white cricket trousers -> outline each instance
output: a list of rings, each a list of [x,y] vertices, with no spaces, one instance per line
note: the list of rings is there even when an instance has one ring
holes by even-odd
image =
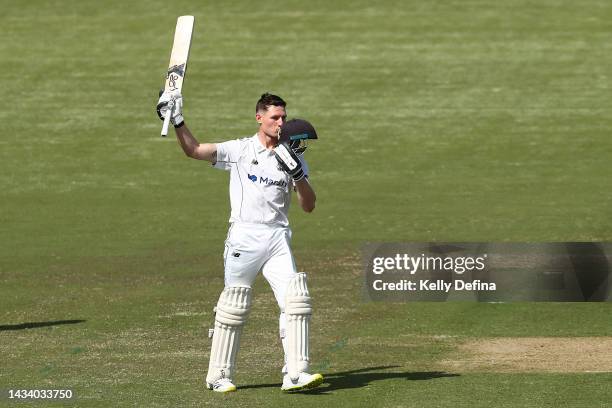
[[[251,287],[260,269],[270,285],[281,311],[284,312],[286,291],[290,282],[297,274],[295,262],[290,248],[291,232],[290,228],[276,225],[241,223],[233,223],[230,227],[225,244],[224,256],[225,282],[225,287],[238,286],[246,286]]]

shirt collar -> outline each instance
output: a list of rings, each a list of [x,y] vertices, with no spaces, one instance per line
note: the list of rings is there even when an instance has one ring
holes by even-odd
[[[257,133],[251,138],[255,148],[255,151],[258,153],[262,153],[266,151],[267,151],[266,147],[262,145],[258,137],[258,135]]]

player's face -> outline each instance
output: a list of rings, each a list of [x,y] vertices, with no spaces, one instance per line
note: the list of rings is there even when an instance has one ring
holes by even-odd
[[[280,130],[280,128],[286,120],[286,112],[284,107],[276,106],[271,105],[265,112],[258,112],[256,115],[256,119],[260,126],[260,130],[267,136],[277,138]]]

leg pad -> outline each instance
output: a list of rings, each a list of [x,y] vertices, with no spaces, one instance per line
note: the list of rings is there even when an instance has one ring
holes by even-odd
[[[299,373],[308,371],[309,357],[309,347],[308,343],[309,331],[309,322],[312,312],[312,308],[311,299],[308,291],[306,277],[305,273],[300,272],[295,276],[290,283],[287,291],[285,309],[286,321],[287,359],[287,368],[290,378],[296,382],[299,377]]]
[[[216,307],[215,324],[212,340],[211,353],[207,378],[206,381],[211,384],[222,378],[232,379],[234,373],[236,357],[238,352],[242,329],[248,317],[251,307],[252,289],[249,287],[226,287],[221,294]]]

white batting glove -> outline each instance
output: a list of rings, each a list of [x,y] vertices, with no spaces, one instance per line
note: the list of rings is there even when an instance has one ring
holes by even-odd
[[[284,171],[292,177],[295,182],[300,180],[305,177],[305,174],[302,166],[302,162],[295,153],[289,146],[287,142],[281,142],[272,150],[279,164]]]
[[[163,92],[159,98],[158,103],[156,107],[158,115],[162,121],[163,121],[169,110],[171,117],[170,119],[175,128],[181,127],[184,123],[184,119],[182,115],[182,111],[183,103],[182,96],[180,92],[176,91],[177,92]]]

